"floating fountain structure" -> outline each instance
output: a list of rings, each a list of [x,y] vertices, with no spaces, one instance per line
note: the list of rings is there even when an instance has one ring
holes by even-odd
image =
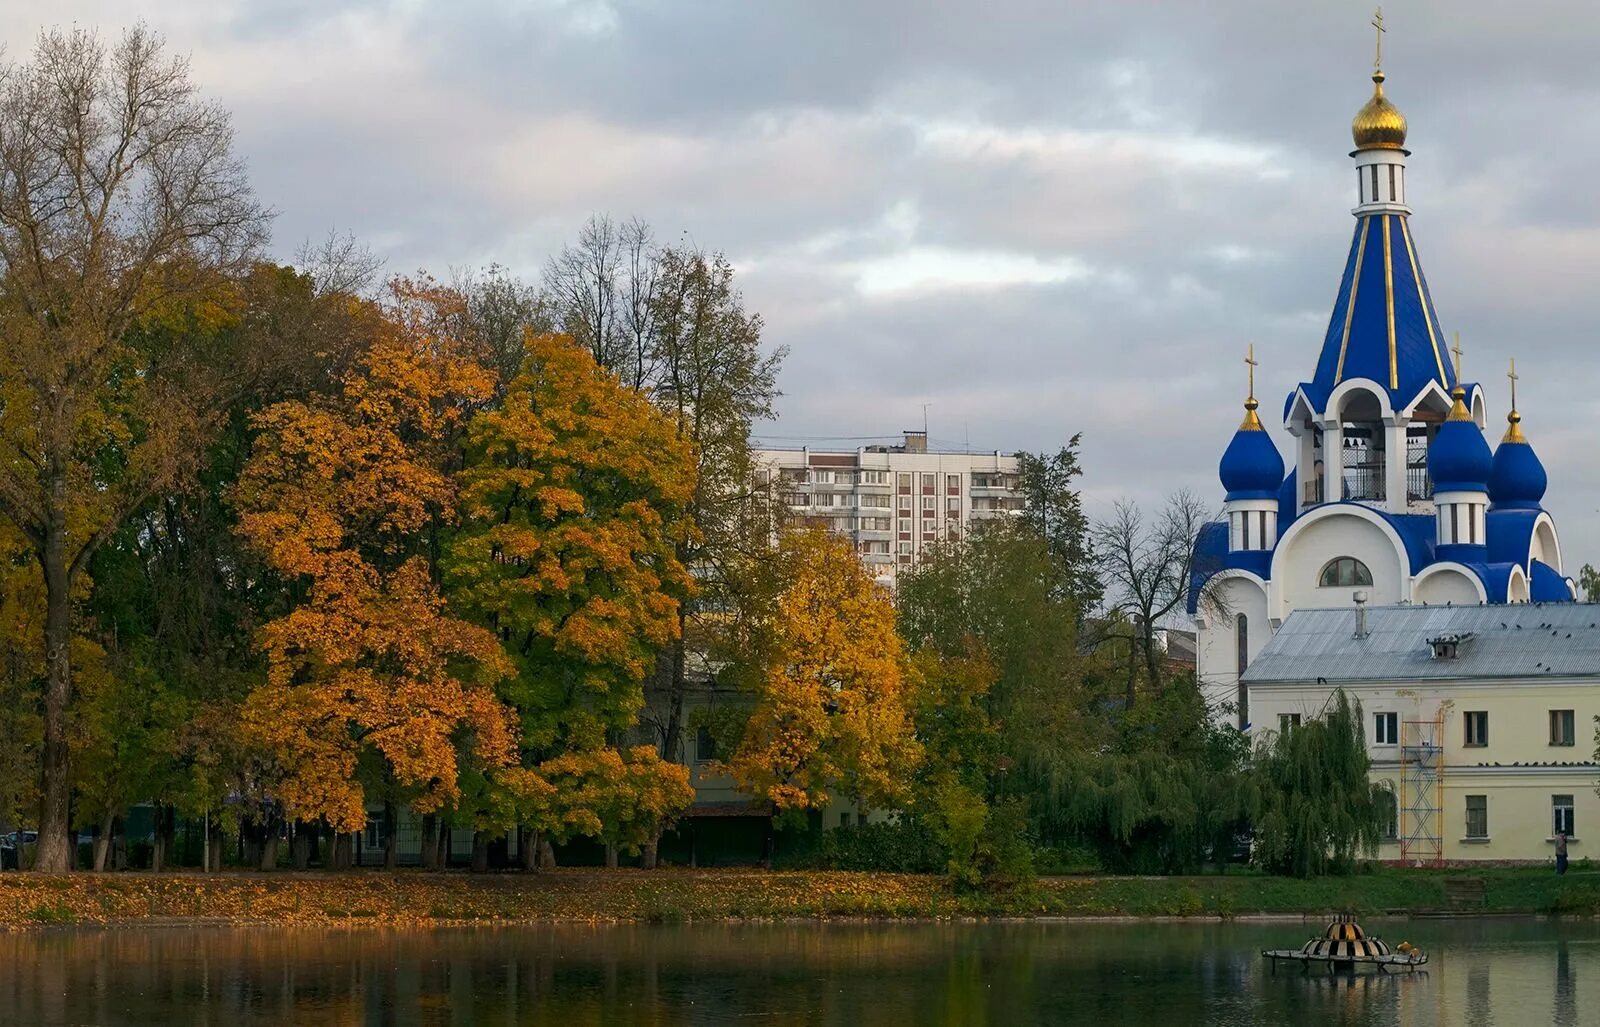
[[[1367,935],[1349,914],[1340,914],[1321,935],[1308,940],[1300,949],[1263,950],[1262,955],[1270,960],[1274,973],[1279,961],[1298,962],[1305,971],[1313,965],[1326,965],[1331,973],[1355,973],[1358,968],[1370,967],[1381,973],[1398,972],[1412,972],[1428,962],[1426,954],[1403,941],[1394,951],[1379,938]]]

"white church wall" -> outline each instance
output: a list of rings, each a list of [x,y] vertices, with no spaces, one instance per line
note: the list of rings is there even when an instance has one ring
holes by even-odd
[[[1441,605],[1477,605],[1485,600],[1486,594],[1476,577],[1462,569],[1439,563],[1425,570],[1417,579],[1413,588],[1413,602],[1418,604]]]
[[[1322,508],[1304,516],[1287,531],[1275,555],[1272,568],[1273,614],[1281,619],[1292,609],[1350,606],[1355,588],[1348,586],[1321,587],[1319,583],[1322,570],[1329,561],[1348,556],[1365,563],[1372,577],[1371,586],[1360,586],[1372,604],[1393,604],[1409,598],[1409,567],[1396,540],[1383,527],[1347,506],[1340,508]]]
[[[1215,710],[1225,703],[1237,703],[1239,617],[1244,615],[1246,622],[1246,663],[1260,652],[1270,638],[1272,630],[1268,617],[1266,592],[1262,583],[1252,575],[1225,572],[1212,582],[1198,639],[1197,679],[1208,708]],[[1236,722],[1233,716],[1219,719]]]

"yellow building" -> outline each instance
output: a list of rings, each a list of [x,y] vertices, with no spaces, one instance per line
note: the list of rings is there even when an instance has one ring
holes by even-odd
[[[1288,730],[1321,714],[1338,688],[1360,704],[1375,779],[1393,789],[1397,813],[1379,858],[1408,864],[1469,861],[1551,862],[1558,829],[1568,834],[1570,859],[1585,858],[1585,840],[1592,839],[1600,859],[1600,764],[1595,763],[1596,716],[1600,714],[1600,604],[1576,604],[1366,607],[1359,599],[1355,608],[1298,610],[1290,615],[1241,676],[1241,697],[1247,700],[1251,735]]]

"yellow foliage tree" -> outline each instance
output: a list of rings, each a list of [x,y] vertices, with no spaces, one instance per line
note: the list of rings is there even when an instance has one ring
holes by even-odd
[[[872,580],[847,542],[817,528],[786,532],[775,557],[759,574],[766,579],[768,600],[746,629],[756,702],[740,742],[725,767],[741,787],[772,802],[778,810],[802,810],[829,805],[836,791],[866,806],[880,808],[905,804],[921,754],[909,716],[911,664],[896,629],[894,608],[888,594]]]
[[[462,757],[484,767],[508,766],[516,754],[509,713],[496,697],[493,685],[512,671],[493,634],[448,614],[435,582],[426,544],[454,507],[455,489],[446,465],[451,442],[473,408],[490,397],[495,380],[459,339],[438,332],[457,298],[427,286],[398,281],[386,311],[372,313],[372,341],[366,353],[343,378],[338,395],[323,401],[279,403],[256,416],[260,437],[238,485],[239,529],[272,569],[305,587],[305,598],[294,610],[264,626],[261,640],[269,661],[268,683],[252,692],[240,716],[246,739],[272,758],[274,794],[293,818],[326,818],[338,831],[356,830],[365,823],[365,793],[355,771],[363,753],[377,754],[396,783],[417,793],[413,807],[427,814],[456,799]]]
[[[620,751],[611,747],[566,753],[542,764],[538,772],[553,788],[542,826],[554,842],[580,835],[595,837],[607,846],[608,865],[615,866],[618,850],[637,855],[643,848],[652,850],[660,836],[692,804],[694,793],[685,766],[662,760],[654,747],[646,745]]]
[[[571,749],[597,749],[610,733],[633,725],[643,700],[642,681],[654,667],[659,650],[678,635],[678,603],[693,587],[676,549],[694,530],[685,512],[695,483],[693,458],[668,417],[596,364],[588,352],[563,335],[528,335],[523,370],[509,383],[502,405],[478,414],[469,431],[466,466],[459,476],[464,520],[450,548],[447,577],[452,602],[495,630],[520,667],[504,694],[522,714],[523,746],[534,760]]]

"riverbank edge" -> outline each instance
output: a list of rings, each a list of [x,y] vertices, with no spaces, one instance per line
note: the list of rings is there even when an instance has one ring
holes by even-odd
[[[830,871],[560,869],[530,875],[361,871],[338,873],[138,873],[50,875],[0,873],[0,931],[71,925],[181,926],[186,925],[280,925],[410,927],[478,925],[739,922],[877,921],[1128,922],[1319,921],[1334,913],[1415,919],[1455,916],[1600,915],[1600,871],[1559,876],[1531,868],[1470,871],[1397,870],[1306,880],[1241,874],[1191,877],[1050,877],[1004,893],[958,892],[938,876]],[[1462,880],[1471,882],[1472,901],[1461,902]]]

